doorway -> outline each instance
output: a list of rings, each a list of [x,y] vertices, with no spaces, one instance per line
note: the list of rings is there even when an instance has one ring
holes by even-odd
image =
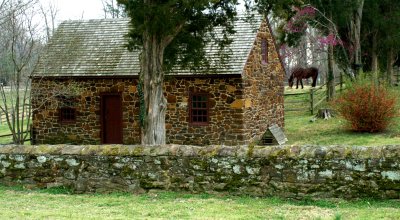
[[[122,101],[121,94],[105,94],[101,96],[101,125],[102,131],[101,129],[102,143],[105,144],[122,144],[123,140],[122,119]]]

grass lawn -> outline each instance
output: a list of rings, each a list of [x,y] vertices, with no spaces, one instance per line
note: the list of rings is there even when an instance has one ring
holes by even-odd
[[[355,201],[333,200],[323,200],[313,201],[309,200],[297,201],[274,198],[265,198],[222,196],[204,194],[196,195],[176,193],[152,193],[137,195],[124,193],[114,194],[70,195],[67,190],[58,189],[46,190],[26,190],[19,187],[5,187],[0,185],[0,219],[7,219],[400,219],[400,202],[395,200],[389,201],[375,201],[361,200]]]
[[[2,135],[11,134],[11,133],[6,123],[2,123],[4,124],[0,124],[0,136]],[[0,137],[0,144],[8,144],[12,142],[12,137]]]
[[[293,113],[285,115],[285,133],[289,141],[285,144],[297,144],[328,145],[335,145],[339,144],[363,146],[380,145],[387,145],[400,144],[400,118],[396,118],[392,126],[384,132],[378,133],[360,133],[349,131],[344,120],[340,117],[335,117],[328,120],[318,119],[314,122],[309,122],[312,116],[306,113],[302,114],[296,114]]]
[[[12,97],[12,93],[8,90],[5,91],[6,101],[7,105],[10,110],[11,106],[15,103],[15,97],[16,96]],[[4,118],[4,120],[0,124],[0,136],[3,135],[11,134],[11,133],[7,125],[7,123]],[[12,137],[10,136],[8,137],[0,137],[0,144],[8,144],[12,143]],[[4,108],[4,101],[1,96],[0,99],[0,106],[1,104]],[[24,91],[21,90],[20,92],[20,96],[24,96]],[[3,112],[0,112],[0,116],[1,115],[5,116]],[[23,102],[22,97],[20,99],[21,104],[22,102]],[[20,109],[21,107],[22,109],[22,104],[21,105]],[[22,111],[23,110],[19,111],[22,112]],[[30,141],[26,142],[29,143],[29,142]]]
[[[285,133],[288,138],[288,145],[294,144],[305,145],[336,145],[340,144],[349,145],[368,146],[387,145],[400,144],[400,117],[395,118],[392,125],[385,131],[380,133],[359,133],[350,131],[348,128],[345,120],[339,116],[337,116],[328,120],[318,119],[314,122],[309,122],[313,117],[309,111],[304,111],[300,112],[285,112]],[[291,89],[287,87],[286,88],[285,94],[293,94],[307,92],[309,91],[310,87],[306,87],[303,89]],[[302,95],[300,96],[291,96],[285,97],[285,101],[302,100],[309,99],[309,95]],[[285,108],[298,108],[297,104],[285,103]],[[398,95],[398,105],[400,108],[400,89],[396,88],[395,91]],[[306,108],[310,108],[305,104],[299,103]]]
[[[9,129],[7,124],[5,123],[1,124],[0,125],[0,136],[4,135],[8,135],[12,133],[11,132]],[[13,142],[12,136],[8,136],[6,137],[0,137],[0,145],[3,144],[9,144]],[[30,144],[30,141],[27,141],[26,140],[25,145]],[[23,125],[26,126],[26,124]],[[25,127],[24,128],[25,130]]]

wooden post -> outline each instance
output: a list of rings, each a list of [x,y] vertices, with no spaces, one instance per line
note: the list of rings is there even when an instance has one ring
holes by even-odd
[[[311,115],[314,115],[314,88],[311,88],[310,91],[310,107]]]

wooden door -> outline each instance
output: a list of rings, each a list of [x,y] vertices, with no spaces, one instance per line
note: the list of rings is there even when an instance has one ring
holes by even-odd
[[[122,125],[122,100],[120,94],[108,94],[102,96],[101,107],[102,141],[103,144],[122,144],[123,140]]]

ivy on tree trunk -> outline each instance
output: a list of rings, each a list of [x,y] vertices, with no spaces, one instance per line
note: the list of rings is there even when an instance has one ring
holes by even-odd
[[[165,144],[166,140],[165,123],[165,114],[167,106],[167,101],[163,94],[164,74],[162,67],[163,61],[163,56],[165,45],[162,45],[156,36],[152,36],[148,33],[144,33],[144,43],[141,58],[141,72],[143,80],[143,86],[145,117],[142,135],[142,144],[147,145],[156,145]]]

